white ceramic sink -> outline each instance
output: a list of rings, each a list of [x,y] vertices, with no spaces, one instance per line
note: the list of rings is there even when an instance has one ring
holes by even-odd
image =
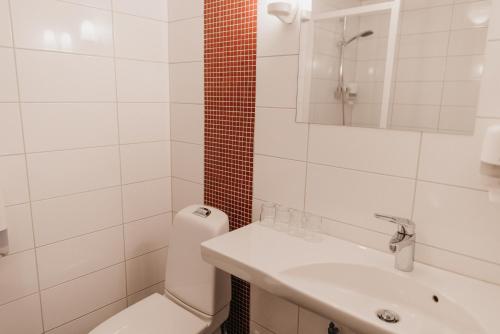
[[[393,268],[394,259],[393,255],[366,248],[340,239],[325,236],[321,242],[308,242],[254,223],[206,242],[202,243],[202,256],[208,262],[259,287],[311,310],[323,316],[341,323],[363,334],[393,333],[404,334],[500,334],[500,286],[484,282],[421,264],[416,263],[414,271],[409,273],[401,272]],[[379,319],[376,312],[381,309],[388,309],[398,314],[401,320],[397,323],[386,323]]]
[[[334,304],[339,301],[343,303],[342,307],[347,314],[356,314],[360,319],[354,320],[347,317],[337,316],[338,321],[348,323],[354,321],[359,322],[356,328],[373,332],[373,326],[378,327],[379,332],[387,332],[386,327],[392,328],[403,333],[438,333],[442,334],[461,333],[471,333],[480,334],[484,332],[480,325],[461,307],[438,292],[407,277],[402,277],[393,273],[369,266],[333,263],[321,263],[302,266],[286,270],[280,273],[281,283],[298,293],[302,291],[307,291],[308,297]],[[391,325],[385,325],[378,319],[376,312],[382,309],[387,309],[396,313],[399,317],[399,322]]]

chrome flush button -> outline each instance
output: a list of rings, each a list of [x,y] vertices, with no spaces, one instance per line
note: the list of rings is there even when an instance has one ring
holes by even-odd
[[[211,213],[210,209],[209,209],[205,207],[200,207],[194,212],[193,212],[194,214],[199,216],[203,218],[207,218]]]

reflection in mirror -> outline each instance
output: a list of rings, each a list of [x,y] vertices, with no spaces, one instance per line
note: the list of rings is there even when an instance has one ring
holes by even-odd
[[[418,0],[370,1],[356,0],[312,0],[311,19],[302,22],[301,33],[297,121],[313,123],[352,126],[388,128],[463,134],[472,134],[483,66],[490,7],[490,1],[461,2],[455,1],[434,2]]]

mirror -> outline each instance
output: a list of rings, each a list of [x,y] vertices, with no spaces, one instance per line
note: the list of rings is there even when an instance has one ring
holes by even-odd
[[[310,123],[464,134],[472,134],[474,127],[481,75],[482,76],[490,7],[490,1],[467,2],[447,0],[437,2],[409,0],[377,1],[351,0],[312,0],[312,9],[307,18],[302,21],[301,30],[297,111],[297,121]]]

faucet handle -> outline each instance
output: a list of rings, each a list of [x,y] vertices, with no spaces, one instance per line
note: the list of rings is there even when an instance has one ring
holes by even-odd
[[[415,232],[415,224],[412,220],[405,218],[394,216],[385,215],[376,213],[374,216],[378,219],[390,222],[399,226],[399,233],[401,233],[405,235],[412,236]]]

